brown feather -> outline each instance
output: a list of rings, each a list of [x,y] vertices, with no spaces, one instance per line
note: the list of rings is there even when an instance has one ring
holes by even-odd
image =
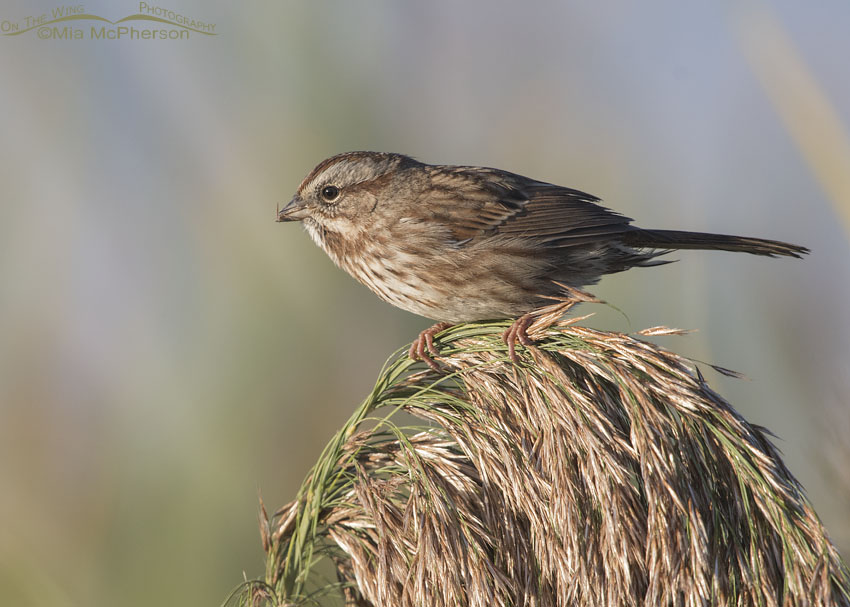
[[[609,237],[628,231],[631,219],[595,203],[599,201],[595,196],[576,190],[533,180],[505,171],[467,167],[430,166],[431,182],[440,186],[437,192],[430,191],[423,193],[430,211],[436,219],[446,224],[457,242],[471,244],[496,232],[503,235],[531,238],[538,244],[561,247],[585,243],[588,236]]]

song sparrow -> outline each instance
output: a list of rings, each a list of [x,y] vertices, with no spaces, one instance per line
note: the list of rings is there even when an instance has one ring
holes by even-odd
[[[766,239],[670,230],[647,230],[630,225],[631,219],[599,205],[598,197],[493,168],[429,165],[396,153],[352,152],[325,159],[301,183],[295,196],[277,215],[277,221],[302,221],[310,236],[334,262],[390,304],[440,322],[419,335],[409,353],[436,368],[428,352],[436,356],[432,337],[452,323],[519,317],[504,336],[512,359],[516,362],[515,343],[531,344],[526,332],[533,312],[568,294],[568,290],[597,282],[603,274],[666,263],[656,258],[675,249],[713,249],[745,252],[758,255],[799,257],[809,251],[804,247]]]

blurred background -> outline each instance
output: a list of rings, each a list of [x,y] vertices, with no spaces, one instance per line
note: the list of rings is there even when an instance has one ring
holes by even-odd
[[[749,380],[731,380],[704,368],[709,382],[751,421],[768,427],[845,555],[850,554],[850,245],[850,77],[850,5],[843,1],[685,4],[671,0],[652,3],[368,2],[211,3],[177,0],[160,6],[215,26],[216,37],[193,33],[188,40],[40,40],[37,30],[0,39],[0,521],[0,604],[21,606],[218,605],[242,577],[262,574],[263,559],[256,522],[258,490],[271,510],[290,500],[326,442],[370,389],[384,360],[430,322],[390,307],[335,267],[297,225],[274,223],[275,206],[288,200],[308,170],[328,155],[358,149],[404,152],[427,162],[490,165],[594,193],[644,227],[716,231],[788,240],[813,250],[805,261],[683,251],[678,264],[606,277],[593,291],[626,313],[595,305],[594,326],[629,332],[660,324],[699,331],[660,342],[679,353],[742,371]],[[46,1],[5,0],[0,21],[17,22],[60,6]],[[84,2],[85,11],[114,21],[139,11],[137,2]]]

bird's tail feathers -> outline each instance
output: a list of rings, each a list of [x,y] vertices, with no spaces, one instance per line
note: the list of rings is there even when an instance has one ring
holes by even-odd
[[[772,257],[785,256],[800,258],[810,250],[805,247],[779,241],[757,238],[728,235],[672,230],[649,230],[637,228],[626,233],[623,242],[633,247],[665,249],[669,250],[682,249],[721,250],[747,253]]]

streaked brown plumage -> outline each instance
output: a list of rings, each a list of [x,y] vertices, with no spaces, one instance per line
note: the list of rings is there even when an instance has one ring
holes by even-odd
[[[295,196],[278,214],[277,221],[302,221],[314,241],[340,266],[384,300],[403,309],[442,322],[421,335],[410,352],[434,366],[425,348],[433,352],[433,334],[451,323],[491,319],[521,317],[506,338],[514,359],[514,342],[530,343],[525,332],[531,313],[567,294],[564,287],[577,288],[597,282],[602,275],[640,266],[668,263],[656,258],[675,249],[712,249],[745,252],[758,255],[799,257],[809,251],[803,247],[773,240],[692,232],[641,229],[631,225],[631,219],[599,205],[598,197],[493,168],[427,165],[401,154],[352,152],[325,159],[303,180]]]

